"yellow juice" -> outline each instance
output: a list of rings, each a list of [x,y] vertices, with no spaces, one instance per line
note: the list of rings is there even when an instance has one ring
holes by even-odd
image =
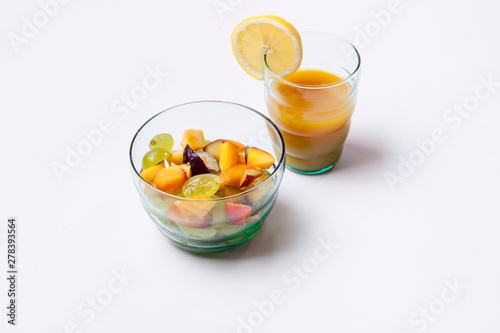
[[[280,129],[285,140],[287,165],[297,171],[307,172],[323,170],[333,166],[339,159],[350,128],[350,120],[355,104],[356,96],[352,92],[352,85],[335,74],[319,70],[300,70],[280,80],[274,80],[268,84],[266,96],[266,103],[270,116]]]

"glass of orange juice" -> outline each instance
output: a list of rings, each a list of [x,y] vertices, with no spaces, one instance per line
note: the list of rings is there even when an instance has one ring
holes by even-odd
[[[293,171],[304,174],[317,174],[328,170],[334,167],[340,158],[350,128],[351,118],[357,100],[357,91],[360,75],[360,55],[354,46],[347,41],[331,34],[318,32],[301,32],[303,56],[300,68],[295,72],[283,78],[278,76],[270,70],[266,61],[264,70],[265,100],[271,118],[277,125],[281,131],[285,141],[286,149],[286,166]]]

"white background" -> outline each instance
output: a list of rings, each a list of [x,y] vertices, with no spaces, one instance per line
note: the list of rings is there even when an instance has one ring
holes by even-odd
[[[16,216],[19,226],[18,325],[6,325],[7,282],[0,273],[1,332],[237,332],[242,319],[249,325],[238,332],[486,332],[500,332],[500,278],[499,205],[500,171],[499,144],[500,66],[500,4],[493,0],[399,1],[398,11],[382,28],[372,13],[387,9],[389,1],[279,1],[275,0],[75,1],[62,5],[43,27],[17,47],[9,40],[42,10],[38,1],[2,1],[0,7],[0,77],[1,219],[0,232],[2,272],[6,272],[5,235],[8,217]],[[260,232],[249,243],[231,252],[200,257],[177,249],[162,236],[144,212],[129,173],[128,146],[138,126],[162,109],[188,101],[210,99],[235,101],[265,112],[262,84],[247,75],[233,58],[230,42],[231,30],[245,18],[263,14],[276,14],[292,22],[299,31],[316,30],[338,34],[357,44],[362,56],[362,74],[357,107],[343,157],[333,172],[317,176],[303,176],[286,171],[276,206]],[[68,148],[75,149],[85,138],[83,132],[97,128],[103,119],[110,119],[114,128],[60,181],[53,169],[54,162],[65,163]],[[112,104],[141,84],[149,68],[169,73],[129,114],[112,112]],[[411,173],[404,174],[392,188],[386,179],[387,171],[397,175],[402,159],[423,157],[415,141],[428,140],[439,127],[446,136]],[[329,238],[339,246],[321,262],[313,258],[318,245]],[[461,120],[444,120],[451,107],[465,103],[474,110]],[[487,98],[478,101],[473,95],[481,84],[480,77],[497,82]],[[132,278],[113,295],[107,285],[120,286],[113,275],[123,271]],[[273,289],[284,293],[280,304],[268,306]],[[93,313],[87,302],[97,296],[106,304]],[[309,273],[298,275],[291,270],[304,264]],[[453,294],[446,282],[459,284],[462,288]],[[258,313],[257,303],[267,306],[266,316]],[[367,28],[371,36],[363,39],[360,32]],[[419,313],[430,307],[428,319]],[[213,4],[227,4],[218,12]]]

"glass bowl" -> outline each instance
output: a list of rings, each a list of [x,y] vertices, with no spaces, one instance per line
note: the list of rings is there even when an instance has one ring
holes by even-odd
[[[154,116],[141,126],[132,140],[130,148],[130,157],[132,178],[144,208],[161,232],[174,244],[184,249],[196,252],[219,252],[239,246],[254,236],[263,224],[274,205],[283,176],[285,163],[285,149],[283,137],[274,123],[264,115],[248,107],[235,103],[219,101],[200,101],[178,105],[161,112]],[[181,148],[179,144],[183,134],[186,129],[201,129],[206,139],[211,140],[223,139],[237,141],[247,146],[255,147],[268,152],[274,156],[276,162],[268,169],[270,176],[257,186],[236,195],[218,198],[204,199],[190,199],[169,194],[159,190],[141,178],[142,158],[149,149],[148,145],[152,137],[160,133],[170,133],[175,141],[174,149]],[[244,224],[236,224],[226,216],[226,207],[244,207],[245,212],[250,211],[250,215]],[[178,210],[170,209],[173,204],[189,209],[207,209],[208,213],[200,224],[189,214],[178,214]]]

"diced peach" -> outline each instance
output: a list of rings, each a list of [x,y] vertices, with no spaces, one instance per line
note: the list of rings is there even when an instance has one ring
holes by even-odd
[[[196,151],[205,147],[205,139],[202,130],[189,129],[185,131],[184,130],[183,136],[181,141],[181,145],[184,149],[186,147],[185,146],[189,144],[189,145],[192,149]]]
[[[240,160],[239,155],[240,147],[229,141],[220,145],[219,152],[219,166],[221,171],[224,171],[238,164]]]
[[[153,179],[155,173],[159,170],[166,167],[165,166],[164,160],[155,166],[149,168],[141,172],[140,175],[146,182],[153,186],[155,185]]]
[[[236,225],[244,225],[248,219],[250,215],[251,211],[251,207],[250,207],[246,205],[235,203],[226,203],[225,205],[225,209],[226,215],[230,222],[229,224]]]
[[[224,171],[219,175],[221,182],[220,189],[223,190],[226,185],[237,187],[239,187],[240,182],[243,175],[244,171],[248,169],[247,165],[243,164],[238,164]]]
[[[154,176],[154,181],[158,189],[169,194],[178,194],[182,189],[184,182],[188,179],[186,171],[183,167],[177,165],[173,165],[168,168],[164,168],[157,171]]]
[[[246,146],[239,142],[231,140],[227,140],[223,139],[221,141],[222,143],[229,142],[230,142],[239,147],[239,155],[238,153],[239,159],[239,163],[244,164],[246,163],[245,154],[245,152]]]
[[[167,158],[167,160],[170,165],[175,164],[175,165],[179,165],[183,163],[183,150],[181,149],[177,150],[173,150],[171,153],[173,154],[171,156]]]
[[[253,169],[248,169],[244,171],[242,177],[240,181],[239,187],[245,187],[249,185],[254,179],[261,176],[263,172],[261,170]]]
[[[179,166],[185,170],[186,172],[186,174],[187,178],[191,178],[192,174],[191,166],[188,162],[187,164],[180,164]]]
[[[167,214],[172,221],[176,223],[187,227],[196,228],[208,228],[211,226],[212,218],[211,214],[204,213],[205,209],[199,209],[198,202],[176,201],[170,205]]]
[[[252,147],[251,146],[248,150],[247,157],[247,165],[251,168],[269,169],[274,163],[275,162],[275,158],[270,154],[260,149]]]

